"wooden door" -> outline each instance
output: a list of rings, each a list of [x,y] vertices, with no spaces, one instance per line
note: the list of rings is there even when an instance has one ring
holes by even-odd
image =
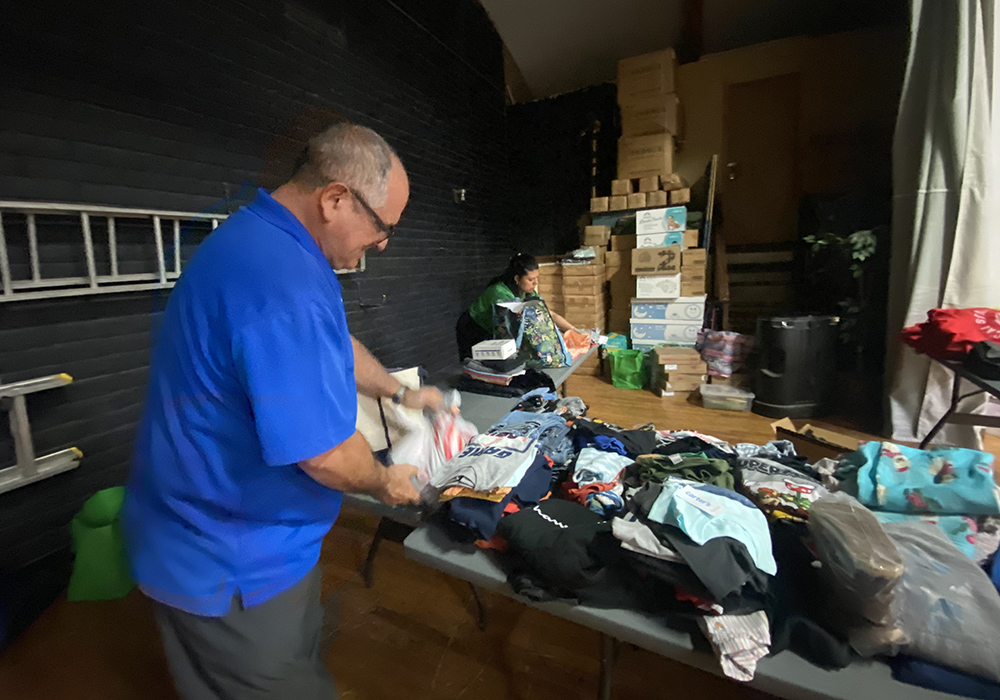
[[[796,156],[800,107],[798,72],[765,79],[728,85],[726,90],[724,121],[724,155],[720,172],[720,199],[724,215],[722,224],[727,245],[750,245],[791,241],[797,238],[799,187]]]

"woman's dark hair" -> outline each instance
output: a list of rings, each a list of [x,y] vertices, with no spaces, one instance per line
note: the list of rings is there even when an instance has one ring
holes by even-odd
[[[504,272],[490,281],[488,287],[501,282],[505,283],[510,290],[517,295],[519,290],[515,278],[523,276],[532,271],[539,269],[538,261],[532,255],[521,253],[516,253],[511,258]]]

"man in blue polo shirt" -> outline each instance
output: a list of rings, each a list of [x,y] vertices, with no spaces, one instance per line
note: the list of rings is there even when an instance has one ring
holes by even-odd
[[[124,516],[131,567],[142,591],[155,601],[157,620],[178,691],[185,700],[306,700],[335,697],[334,685],[318,652],[322,614],[319,602],[319,558],[321,542],[336,519],[343,491],[367,493],[393,506],[416,501],[412,465],[377,465],[365,438],[355,430],[357,391],[416,408],[443,408],[443,396],[435,389],[407,391],[348,332],[340,285],[333,269],[354,269],[367,249],[384,249],[409,197],[406,173],[392,149],[374,131],[353,125],[335,125],[310,141],[304,164],[290,181],[269,195],[261,189],[253,203],[232,215],[202,243],[171,294],[153,357],[147,405],[137,436]]]

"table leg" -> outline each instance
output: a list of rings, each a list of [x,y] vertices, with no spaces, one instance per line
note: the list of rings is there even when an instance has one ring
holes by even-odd
[[[600,668],[598,700],[611,700],[612,696],[612,692],[614,669],[616,662],[620,643],[617,639],[610,635],[601,633]]]
[[[923,439],[919,445],[919,449],[923,450],[944,425],[957,408],[960,398],[961,377],[957,374],[953,374],[953,382],[951,404],[949,408]]]
[[[475,601],[477,614],[477,625],[480,630],[485,630],[486,626],[486,608],[479,591],[478,587],[470,582],[469,584]]]
[[[367,588],[373,587],[374,566],[375,558],[381,542],[386,539],[396,542],[402,543],[406,536],[413,531],[413,527],[392,520],[384,516],[380,520],[365,560],[361,568],[361,574]]]

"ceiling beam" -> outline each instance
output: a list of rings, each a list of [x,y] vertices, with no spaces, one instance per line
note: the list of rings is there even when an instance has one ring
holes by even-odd
[[[695,62],[700,59],[703,49],[703,32],[704,0],[683,0],[682,11],[682,27],[680,35],[680,40],[676,49],[678,62],[683,63]]]

